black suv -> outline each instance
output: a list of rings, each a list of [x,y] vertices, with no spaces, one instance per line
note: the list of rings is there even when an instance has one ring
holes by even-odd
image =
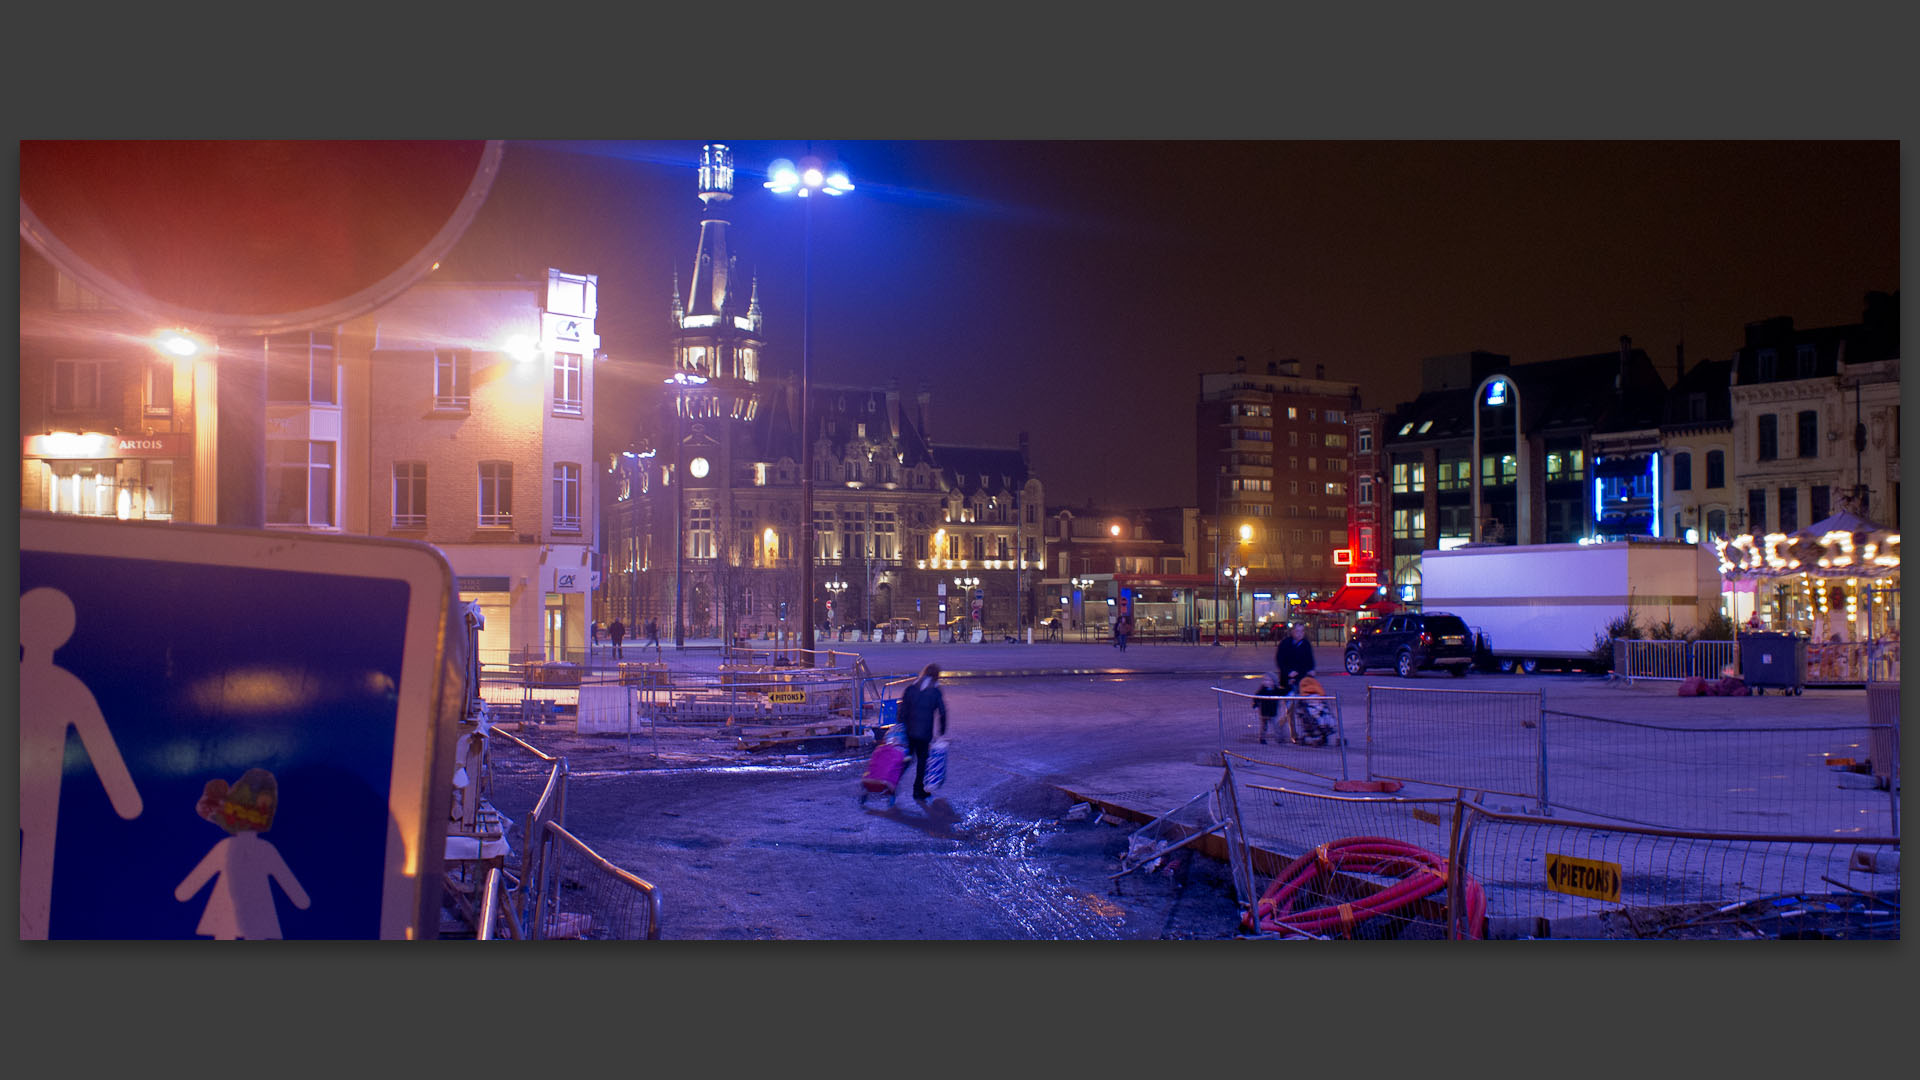
[[[1360,675],[1370,668],[1391,667],[1400,677],[1411,677],[1416,671],[1443,668],[1456,677],[1465,677],[1474,660],[1474,636],[1462,619],[1450,613],[1429,612],[1421,614],[1395,614],[1373,629],[1359,633],[1349,641],[1345,654],[1345,670],[1351,675]]]

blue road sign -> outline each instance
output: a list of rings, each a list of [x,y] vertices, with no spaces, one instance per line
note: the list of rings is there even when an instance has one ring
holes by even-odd
[[[22,938],[403,938],[435,935],[447,798],[429,778],[450,773],[452,713],[437,658],[451,626],[452,578],[443,557],[428,545],[100,521],[28,513],[21,524]]]

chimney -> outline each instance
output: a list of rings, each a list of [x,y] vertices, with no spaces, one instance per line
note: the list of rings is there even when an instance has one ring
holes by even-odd
[[[1246,360],[1244,356],[1236,356],[1236,360],[1235,373],[1240,374],[1246,373]]]
[[[1628,361],[1631,349],[1631,340],[1629,336],[1623,334],[1619,340],[1619,368],[1615,381],[1615,389],[1617,393],[1624,394]]]

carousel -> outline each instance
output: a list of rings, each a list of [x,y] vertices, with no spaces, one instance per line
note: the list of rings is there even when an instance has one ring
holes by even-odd
[[[1900,568],[1899,533],[1844,510],[1799,531],[1716,539],[1728,615],[1744,630],[1765,630],[1806,636],[1808,682],[1898,681]]]

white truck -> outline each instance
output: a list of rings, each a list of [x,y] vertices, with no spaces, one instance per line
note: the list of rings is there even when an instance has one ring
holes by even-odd
[[[1530,673],[1541,667],[1571,669],[1592,666],[1595,641],[1631,608],[1642,628],[1671,621],[1677,630],[1692,630],[1720,608],[1720,580],[1716,556],[1709,546],[1653,539],[1593,544],[1483,545],[1422,552],[1422,609],[1455,613],[1481,636],[1482,661],[1503,670]]]

